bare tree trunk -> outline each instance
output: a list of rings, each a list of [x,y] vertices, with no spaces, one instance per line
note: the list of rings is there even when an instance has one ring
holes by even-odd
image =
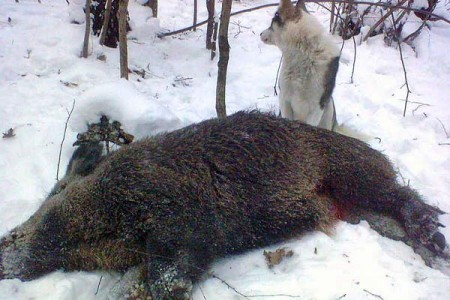
[[[197,0],[194,0],[194,9],[193,24],[193,31],[196,31],[197,18],[198,6]]]
[[[107,0],[105,9],[104,18],[100,40],[100,44],[103,45],[105,45],[104,44],[109,26],[110,17],[112,8],[112,0]]]
[[[153,15],[154,18],[157,18],[158,14],[158,0],[148,0],[146,4],[145,2],[145,5],[151,8]]]
[[[230,47],[228,41],[228,30],[230,18],[231,9],[232,5],[232,0],[223,0],[222,5],[222,9],[220,21],[219,36],[219,52],[218,73],[216,93],[216,108],[217,114],[219,118],[226,118],[226,106],[225,102],[226,86],[227,69],[228,65]]]
[[[331,6],[330,24],[330,30],[329,28],[330,33],[334,34],[333,29],[333,25],[335,21],[334,22],[336,11],[336,4],[333,0]]]
[[[119,38],[120,60],[120,77],[128,80],[128,64],[127,43],[127,27],[126,29],[127,21],[127,9],[129,0],[119,0],[118,18],[119,20]]]
[[[85,30],[84,42],[83,46],[82,55],[83,58],[87,58],[89,53],[89,45],[90,29],[91,25],[90,14],[91,13],[90,10],[91,1],[90,0],[86,0],[85,17],[85,21],[86,25]]]
[[[212,61],[215,57],[216,53],[216,45],[218,30],[218,22],[214,22],[213,34],[211,46],[211,59]]]
[[[214,22],[215,8],[215,0],[206,0],[206,5],[208,13],[207,33],[206,34],[206,49],[211,50],[212,48],[212,39],[215,21]]]

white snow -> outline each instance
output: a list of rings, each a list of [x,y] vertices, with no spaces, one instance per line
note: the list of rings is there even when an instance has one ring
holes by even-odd
[[[206,27],[160,40],[154,36],[160,30],[174,30],[191,25],[192,19],[192,0],[159,0],[159,20],[153,19],[149,8],[140,6],[138,1],[129,1],[133,31],[129,35],[129,65],[131,70],[145,70],[145,75],[131,74],[128,82],[119,78],[119,50],[100,46],[97,37],[92,37],[89,59],[80,59],[84,30],[82,7],[85,1],[71,0],[69,6],[64,0],[52,1],[21,0],[0,2],[0,131],[14,128],[16,137],[0,140],[0,236],[26,220],[39,206],[55,183],[58,154],[68,113],[75,99],[75,109],[70,120],[62,153],[60,173],[64,171],[73,150],[72,144],[87,122],[95,121],[102,112],[121,122],[126,130],[139,137],[177,128],[215,116],[215,91],[217,68],[217,56],[213,62],[204,46]],[[406,93],[403,71],[398,49],[386,47],[381,36],[372,38],[361,44],[358,38],[355,72],[351,83],[354,49],[352,40],[345,42],[334,96],[339,122],[347,128],[364,134],[371,146],[385,153],[398,168],[401,176],[398,180],[408,183],[422,194],[427,202],[450,212],[450,57],[447,52],[450,39],[450,25],[440,21],[431,23],[415,41],[415,52],[407,44],[402,47],[411,91],[405,117],[402,117]],[[313,232],[283,244],[255,250],[243,255],[219,260],[210,271],[236,289],[231,289],[219,279],[207,275],[195,288],[193,299],[243,299],[236,291],[246,295],[280,295],[276,297],[256,297],[256,299],[292,299],[284,295],[296,296],[301,299],[377,299],[377,295],[386,299],[450,299],[450,276],[429,267],[405,244],[381,237],[365,223],[354,225],[340,222],[333,234]],[[244,109],[278,110],[277,97],[272,93],[280,56],[278,49],[262,44],[258,34],[268,26],[276,8],[272,7],[232,17],[230,28],[231,53],[227,84],[227,114]],[[54,272],[35,281],[0,280],[0,299],[104,299],[118,278],[119,274]],[[274,250],[279,247],[288,247],[294,251],[294,256],[270,270],[264,262],[263,250]],[[233,2],[233,11],[273,2],[267,0]],[[327,26],[329,18],[327,11],[309,3],[310,11]],[[450,241],[450,218],[449,214],[441,216],[441,222],[448,227],[442,231]],[[205,2],[199,1],[199,21],[206,19]],[[418,26],[417,18],[410,18],[408,33]],[[448,18],[450,14],[442,4],[436,11]],[[96,59],[102,55],[106,56],[106,62]],[[102,279],[96,296],[96,291],[101,275]],[[72,24],[73,19],[82,24]]]

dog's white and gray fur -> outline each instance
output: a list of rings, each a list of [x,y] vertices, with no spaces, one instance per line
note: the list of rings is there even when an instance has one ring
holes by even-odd
[[[282,51],[283,59],[279,80],[280,88],[279,102],[282,116],[289,119],[299,120],[311,125],[333,130],[337,123],[334,104],[332,96],[339,64],[340,51],[333,41],[331,37],[324,29],[316,18],[308,13],[302,0],[295,6],[288,0],[280,0],[279,7],[272,20],[270,27],[261,33],[261,38],[264,43],[271,45],[275,45]]]

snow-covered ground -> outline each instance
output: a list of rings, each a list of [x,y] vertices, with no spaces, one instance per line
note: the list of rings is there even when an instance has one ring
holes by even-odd
[[[57,160],[66,119],[74,101],[75,108],[69,124],[63,149],[60,172],[64,172],[78,132],[85,130],[85,121],[95,121],[102,112],[122,122],[125,130],[139,137],[177,128],[215,116],[215,95],[217,57],[213,62],[204,46],[205,28],[163,39],[156,38],[155,33],[161,30],[173,30],[190,25],[192,17],[192,0],[159,0],[159,21],[151,17],[151,11],[134,0],[129,1],[133,32],[129,32],[129,64],[131,70],[145,70],[145,76],[130,74],[129,82],[119,79],[119,51],[99,46],[97,37],[92,37],[89,59],[79,59],[84,31],[83,0],[70,0],[70,6],[63,0],[22,0],[18,3],[2,0],[0,7],[0,131],[14,128],[15,138],[0,139],[0,237],[25,220],[38,208],[56,181]],[[403,49],[411,93],[406,116],[402,117],[405,96],[404,77],[398,50],[384,46],[383,37],[375,37],[362,44],[358,43],[354,79],[350,82],[354,50],[352,40],[345,42],[334,96],[340,123],[367,136],[371,146],[384,152],[398,168],[401,180],[417,189],[428,202],[450,213],[450,56],[447,51],[450,40],[450,26],[442,21],[432,23],[415,42],[415,52],[407,45]],[[288,295],[306,299],[450,299],[450,277],[439,271],[426,267],[421,258],[404,244],[381,237],[365,223],[354,225],[340,222],[332,235],[314,232],[289,242],[216,262],[211,271],[237,290],[232,289],[218,279],[206,276],[195,288],[193,299],[242,299],[244,295],[279,295],[259,298],[292,299]],[[272,93],[280,55],[278,49],[262,44],[258,34],[268,26],[276,8],[272,7],[233,17],[230,32],[231,53],[227,86],[227,108],[229,113],[244,109],[278,110],[277,98]],[[69,273],[55,272],[35,281],[0,280],[0,299],[104,299],[120,275],[101,273]],[[292,248],[294,256],[271,269],[266,266],[263,250],[274,250],[281,246]],[[265,0],[242,0],[233,4],[235,10],[272,2]],[[308,3],[310,10],[327,26],[329,14],[323,9]],[[450,241],[450,215],[442,215],[441,222],[448,226],[443,232]],[[199,1],[199,21],[206,18],[205,2]],[[435,12],[450,18],[443,2]],[[416,19],[411,18],[406,31],[419,24]],[[104,54],[106,61],[97,59]]]

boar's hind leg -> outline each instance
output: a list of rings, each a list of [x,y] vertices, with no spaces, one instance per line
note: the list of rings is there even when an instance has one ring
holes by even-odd
[[[324,187],[328,189],[331,197],[336,200],[337,206],[343,208],[344,213],[348,211],[355,214],[371,223],[376,222],[365,216],[370,214],[390,217],[403,228],[406,236],[402,237],[400,232],[394,234],[400,239],[412,246],[417,253],[427,260],[421,253],[422,249],[435,256],[445,256],[447,246],[444,237],[438,230],[440,225],[438,219],[442,211],[427,204],[423,201],[417,192],[407,186],[401,186],[397,181],[397,175],[390,162],[380,153],[354,141],[351,150],[342,148],[339,157],[334,151],[330,152],[331,170],[332,177],[328,178]],[[378,222],[374,229],[386,227],[382,223]],[[382,234],[386,235],[383,230],[377,230]],[[391,221],[384,224],[393,224]],[[342,145],[347,142],[343,140]]]
[[[439,223],[438,219],[439,215],[445,213],[440,210],[423,202],[418,194],[408,187],[400,187],[397,191],[398,198],[404,200],[404,204],[400,209],[400,218],[403,222],[408,238],[406,242],[412,246],[424,259],[429,264],[429,258],[435,255],[446,256],[444,252],[447,247],[444,235],[438,231],[439,227],[444,225]]]
[[[369,202],[369,207],[361,206],[354,209],[353,213],[358,215],[360,219],[366,220],[371,226],[371,227],[382,235],[395,240],[400,240],[411,246],[424,260],[428,266],[432,264],[436,256],[446,257],[445,251],[447,247],[445,237],[439,231],[440,224],[438,218],[443,212],[436,208],[425,203],[415,191],[406,186],[401,186],[395,183],[392,188],[383,187],[386,189],[381,194],[373,193],[373,197],[374,201]]]

